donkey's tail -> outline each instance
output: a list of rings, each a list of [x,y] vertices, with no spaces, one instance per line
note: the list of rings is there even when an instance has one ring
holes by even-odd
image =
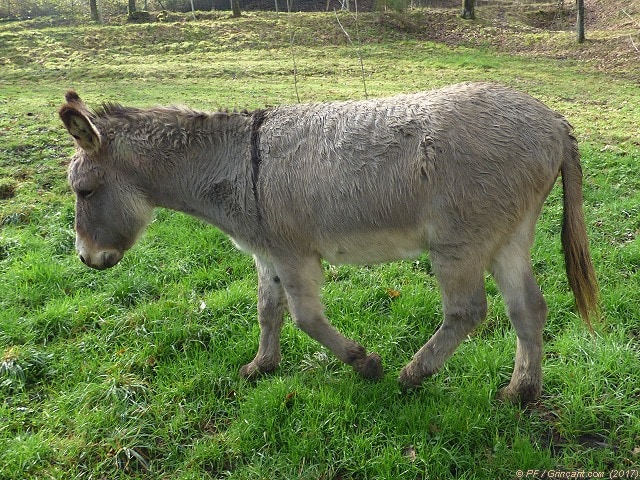
[[[563,161],[561,168],[562,181],[564,193],[564,209],[561,239],[565,258],[565,264],[568,281],[573,292],[579,313],[592,331],[591,318],[599,318],[600,314],[599,303],[599,287],[590,254],[583,209],[582,172],[578,147],[575,138],[571,137],[571,146]]]

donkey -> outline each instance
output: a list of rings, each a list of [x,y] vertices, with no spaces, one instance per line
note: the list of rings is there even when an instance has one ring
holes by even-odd
[[[248,112],[204,113],[181,107],[129,108],[109,103],[92,112],[72,90],[58,114],[78,146],[69,166],[69,182],[76,196],[76,248],[83,263],[99,270],[115,266],[149,223],[156,207],[175,209],[208,221],[230,236],[238,247],[253,254],[258,274],[259,347],[254,359],[241,368],[241,376],[252,377],[274,370],[281,360],[280,335],[286,308],[298,326],[364,377],[378,379],[384,374],[380,357],[337,331],[326,319],[319,294],[324,275],[320,262],[365,264],[411,258],[427,250],[441,290],[444,318],[442,325],[402,370],[398,379],[402,387],[417,387],[427,377],[437,372],[463,339],[485,318],[487,310],[484,273],[491,272],[504,298],[517,338],[515,365],[510,383],[498,395],[520,403],[534,400],[542,390],[542,334],[548,308],[533,275],[530,259],[536,221],[548,194],[561,173],[564,197],[562,240],[567,275],[580,315],[587,323],[598,314],[598,285],[590,257],[582,204],[582,172],[577,144],[568,121],[535,99],[500,85],[485,83],[465,83],[433,91],[371,100],[280,106]]]

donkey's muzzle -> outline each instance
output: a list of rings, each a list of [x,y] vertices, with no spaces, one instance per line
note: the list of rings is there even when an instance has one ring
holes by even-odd
[[[105,251],[101,251],[91,254],[85,252],[83,253],[79,253],[80,260],[86,265],[92,268],[100,270],[110,268],[117,264],[122,258],[123,254],[115,250],[107,250]]]

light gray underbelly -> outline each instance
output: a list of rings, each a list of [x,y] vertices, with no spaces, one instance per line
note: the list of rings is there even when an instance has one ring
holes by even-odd
[[[424,235],[417,232],[397,231],[379,231],[360,234],[353,234],[337,238],[332,241],[325,241],[317,248],[324,259],[333,264],[373,264],[415,258],[425,251],[427,242]]]

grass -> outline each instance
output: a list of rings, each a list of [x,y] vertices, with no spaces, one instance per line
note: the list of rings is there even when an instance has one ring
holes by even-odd
[[[530,93],[565,114],[575,126],[584,160],[586,212],[593,253],[602,288],[603,320],[592,337],[576,315],[564,274],[559,242],[562,191],[553,190],[539,224],[533,254],[536,274],[550,306],[544,360],[545,392],[540,401],[524,409],[495,401],[496,391],[510,379],[516,339],[494,284],[487,278],[490,311],[486,322],[463,343],[442,371],[416,392],[402,394],[395,381],[396,374],[441,322],[439,298],[427,255],[415,261],[362,268],[328,265],[324,301],[335,326],[382,355],[387,374],[381,382],[365,382],[288,322],[283,332],[283,363],[276,373],[252,384],[238,377],[238,368],[252,358],[257,347],[256,278],[250,258],[236,250],[219,231],[181,214],[160,210],[144,237],[116,268],[100,273],[83,267],[74,254],[73,199],[66,185],[65,166],[73,145],[55,114],[65,89],[73,87],[92,105],[109,100],[130,104],[183,103],[204,109],[256,107],[294,101],[290,32],[295,28],[299,94],[304,101],[363,97],[359,61],[331,14],[283,15],[255,13],[234,20],[219,14],[195,22],[94,26],[73,22],[26,21],[0,24],[0,193],[0,478],[194,478],[276,479],[514,478],[517,470],[541,469],[600,471],[630,470],[640,462],[640,350],[640,241],[640,184],[638,176],[640,108],[636,83],[623,74],[605,72],[570,49],[570,33],[554,33],[569,60],[560,61],[528,54],[508,55],[488,44],[431,41],[416,27],[426,16],[362,15],[363,58],[370,95],[419,90],[462,80],[498,80]],[[537,46],[539,32],[531,31],[527,41]],[[463,28],[447,15],[451,28]]]

